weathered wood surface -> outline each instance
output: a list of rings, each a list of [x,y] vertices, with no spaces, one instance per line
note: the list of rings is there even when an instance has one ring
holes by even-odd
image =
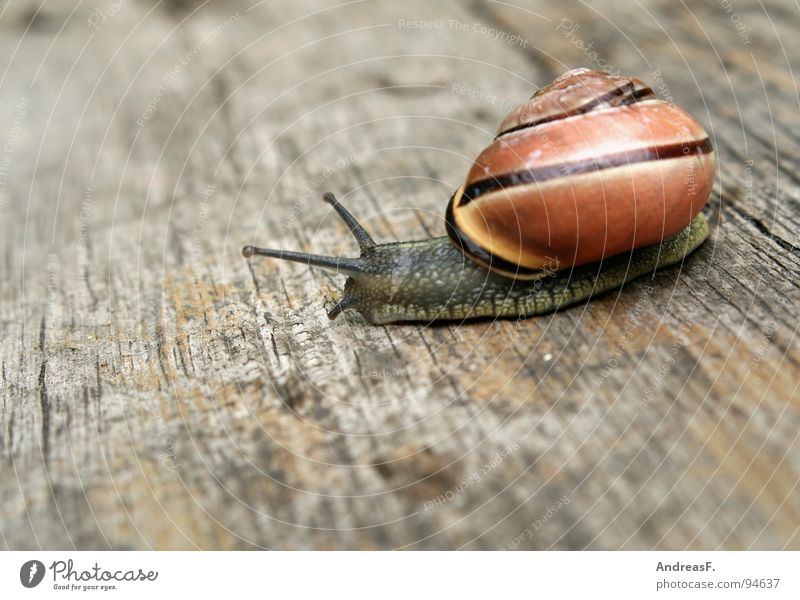
[[[800,258],[797,3],[673,2],[466,2],[129,2],[118,3],[14,2],[0,8],[0,162],[2,427],[0,431],[0,537],[5,548],[413,548],[772,549],[800,547],[798,277]],[[544,318],[459,325],[370,327],[355,313],[329,323],[324,313],[342,286],[341,278],[294,265],[243,261],[238,248],[252,242],[330,253],[354,253],[355,245],[318,196],[335,190],[381,242],[440,234],[444,203],[509,107],[568,68],[605,66],[652,82],[660,94],[685,106],[705,124],[719,153],[720,173],[708,211],[713,237],[682,266],[587,304]]]

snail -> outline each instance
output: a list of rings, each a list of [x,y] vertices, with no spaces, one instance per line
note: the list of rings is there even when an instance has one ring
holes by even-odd
[[[246,246],[241,251],[246,258],[259,255],[335,270],[347,276],[343,296],[327,314],[333,320],[345,309],[354,309],[373,325],[401,321],[461,320],[484,317],[523,317],[551,312],[606,292],[659,268],[679,263],[708,237],[708,223],[700,212],[711,192],[716,170],[713,148],[703,127],[684,110],[661,100],[641,80],[578,68],[564,74],[507,115],[490,145],[479,154],[462,185],[450,198],[445,215],[446,235],[426,240],[378,244],[330,192],[323,196],[348,227],[360,247],[360,257],[335,257]]]

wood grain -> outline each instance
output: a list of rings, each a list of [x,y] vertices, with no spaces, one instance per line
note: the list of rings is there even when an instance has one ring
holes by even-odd
[[[797,337],[800,261],[797,7],[793,2],[742,3],[645,1],[633,4],[522,2],[129,2],[118,3],[14,2],[0,8],[0,222],[2,427],[0,433],[0,540],[8,549],[304,549],[650,549],[799,549],[800,346]],[[638,77],[694,114],[710,132],[721,168],[707,212],[713,237],[683,265],[594,301],[544,318],[451,325],[369,326],[355,313],[329,323],[324,313],[340,293],[342,278],[294,265],[243,261],[238,250],[247,243],[349,255],[357,248],[320,196],[334,190],[381,242],[441,234],[444,204],[509,109],[569,67],[603,67]]]

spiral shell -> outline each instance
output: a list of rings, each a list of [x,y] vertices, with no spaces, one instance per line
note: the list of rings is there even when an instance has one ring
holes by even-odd
[[[448,233],[470,258],[503,275],[524,279],[539,277],[546,269],[564,269],[654,244],[684,229],[705,204],[712,190],[716,167],[712,145],[702,126],[682,109],[658,99],[641,80],[576,68],[535,93],[529,101],[513,110],[503,121],[493,142],[476,158],[463,186],[451,197],[446,216]]]

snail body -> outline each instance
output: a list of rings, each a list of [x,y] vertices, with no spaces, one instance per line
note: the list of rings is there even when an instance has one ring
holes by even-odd
[[[631,279],[681,261],[708,237],[708,224],[700,212],[711,192],[716,164],[709,138],[698,122],[681,109],[657,99],[651,90],[639,80],[579,69],[567,72],[507,116],[492,143],[476,158],[464,184],[452,195],[445,214],[447,235],[422,241],[377,244],[331,193],[324,196],[346,223],[360,245],[359,258],[339,258],[245,246],[244,256],[262,255],[337,270],[347,275],[343,297],[329,312],[330,319],[352,307],[372,323],[489,317],[529,316],[551,312],[618,287]]]

